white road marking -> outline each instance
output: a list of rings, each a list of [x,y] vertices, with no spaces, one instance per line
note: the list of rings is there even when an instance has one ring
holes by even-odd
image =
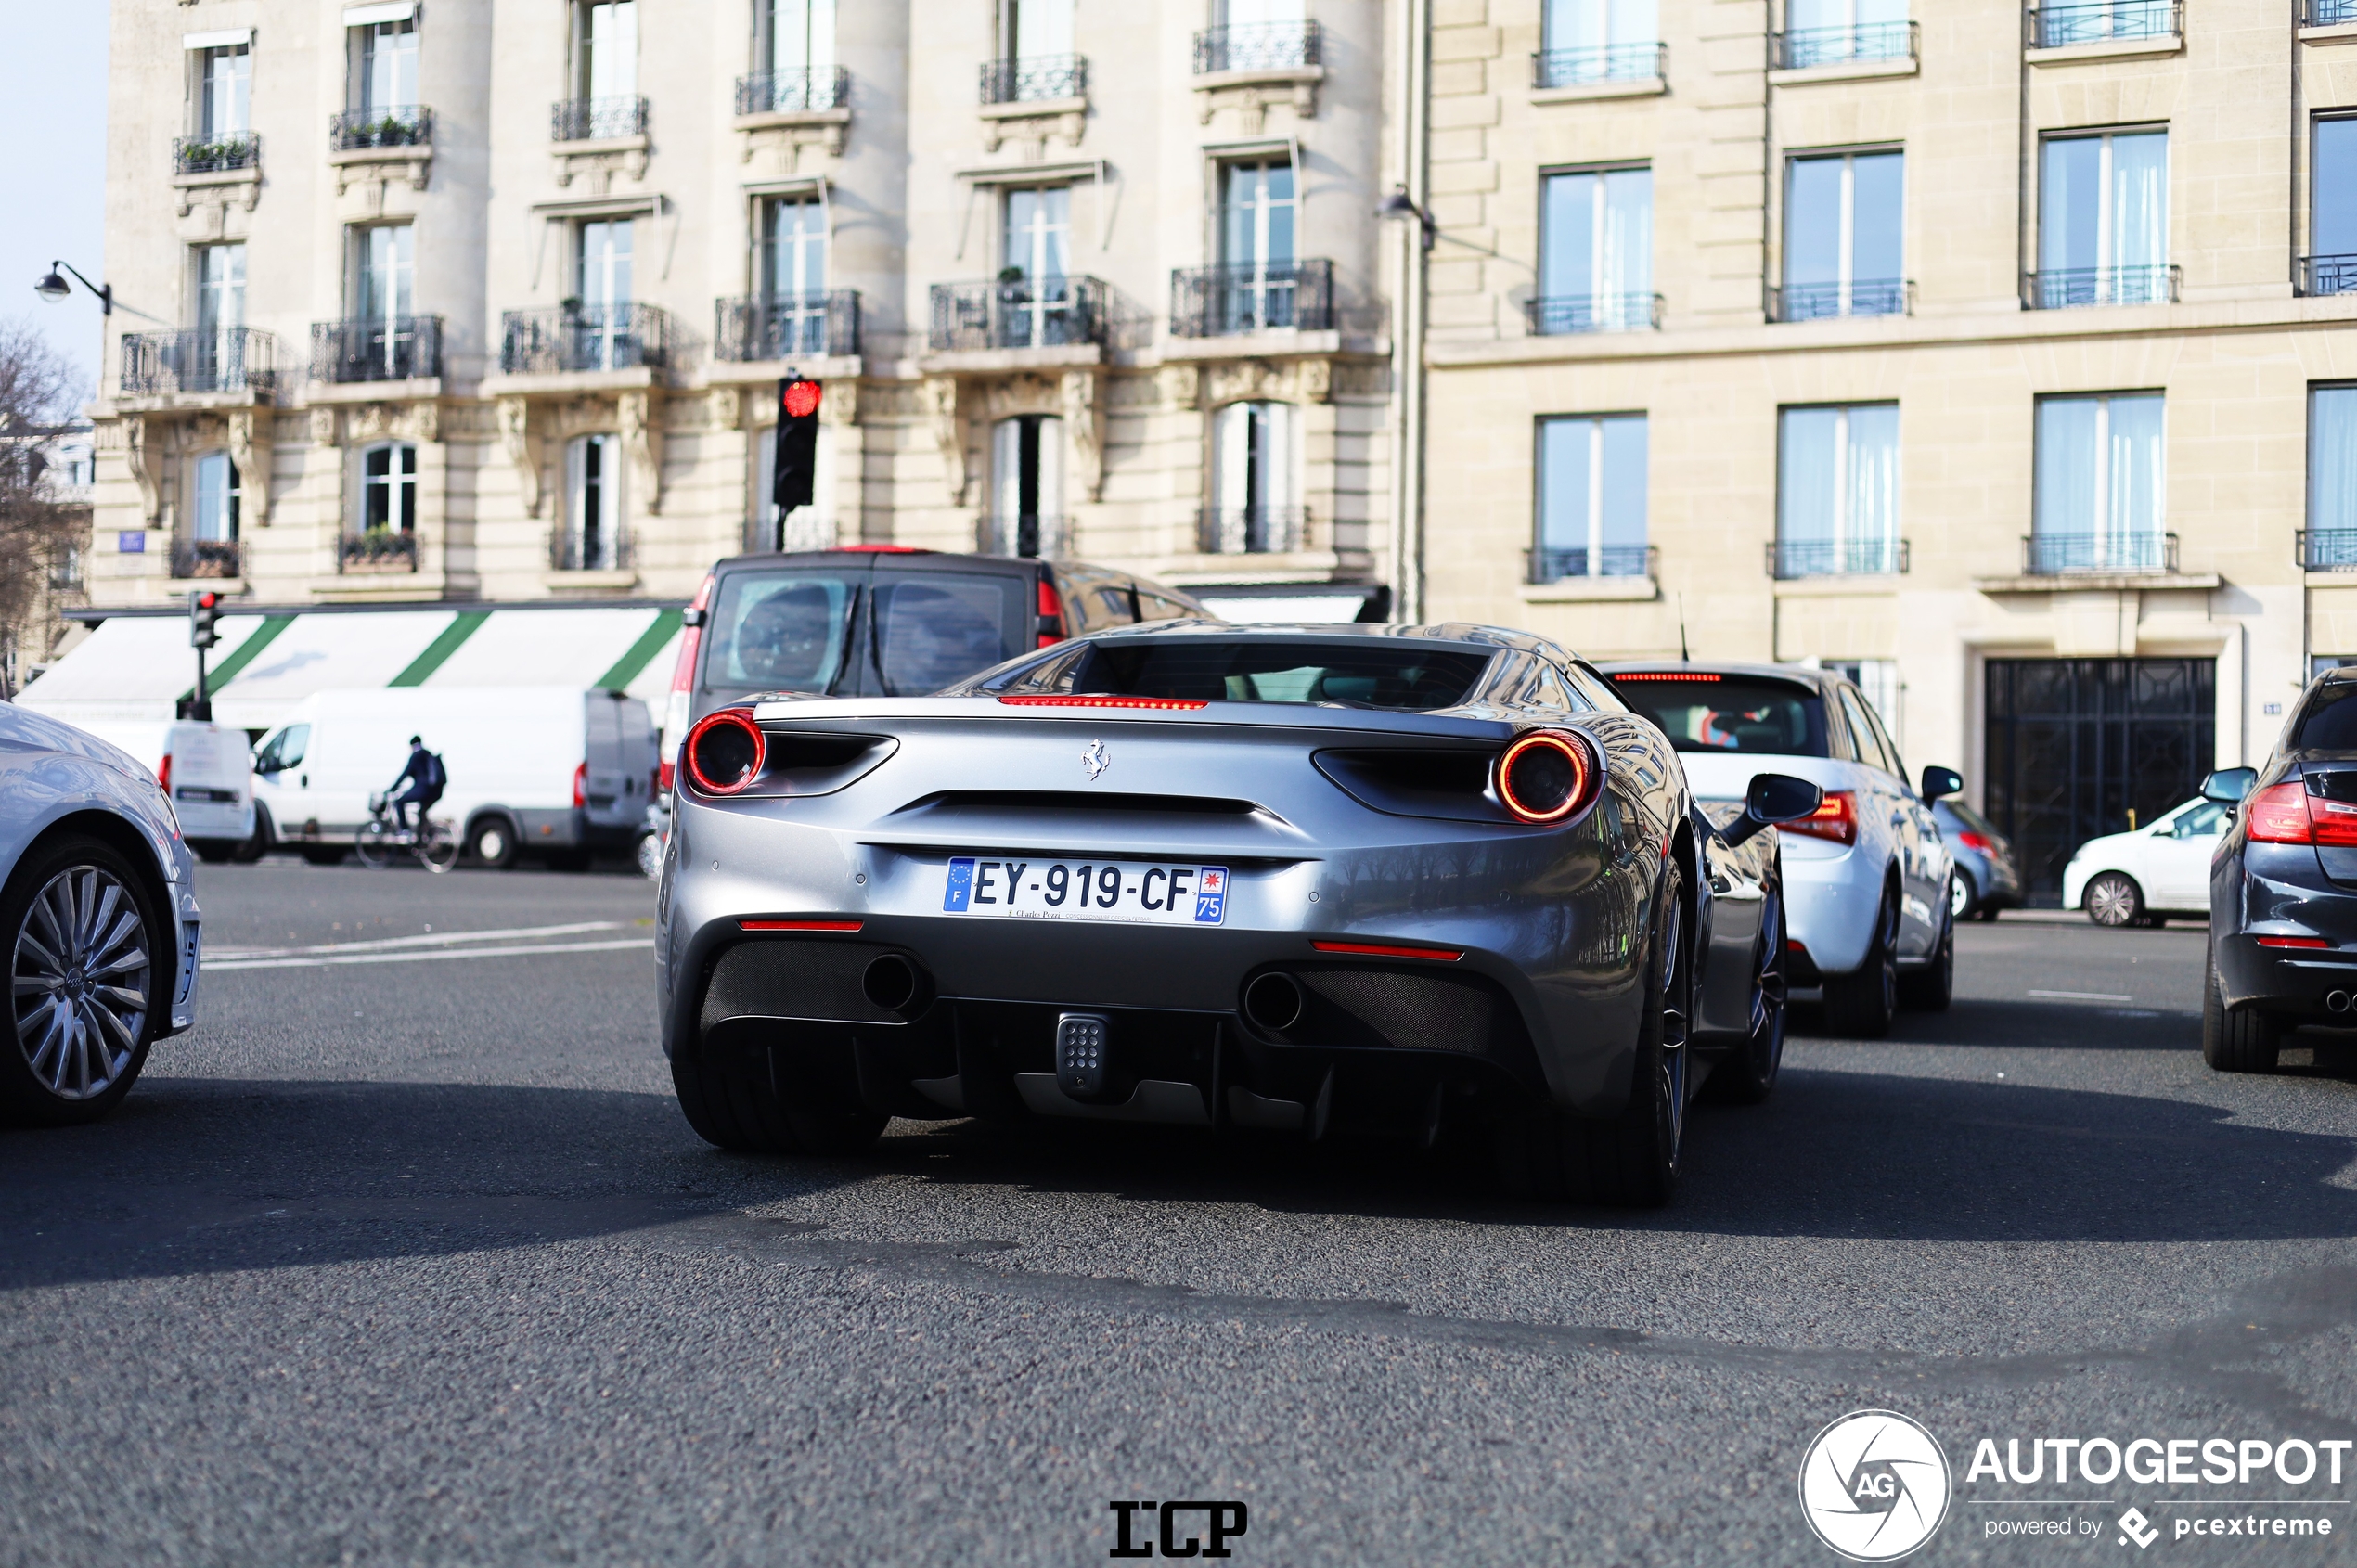
[[[2112,1002],[2131,1002],[2133,998],[2128,995],[2090,993],[2072,991],[2030,989],[2026,994],[2032,998],[2083,1000]]]
[[[599,952],[652,947],[651,937],[585,943],[530,945],[440,951],[380,952],[300,958],[284,958],[217,961],[209,958],[200,965],[203,971],[301,968],[585,952]]]
[[[505,940],[527,937],[570,935],[593,932],[627,929],[630,922],[608,920],[525,928],[455,932],[386,939],[276,948],[224,948],[207,956],[234,960],[303,956]]]

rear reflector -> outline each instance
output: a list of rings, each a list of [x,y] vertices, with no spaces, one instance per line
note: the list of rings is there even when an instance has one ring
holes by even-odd
[[[2304,949],[2322,949],[2329,947],[2331,944],[2324,938],[2260,935],[2257,939],[2258,945],[2263,947]]]
[[[750,932],[856,932],[863,930],[864,922],[857,919],[740,919],[740,930]]]
[[[1462,950],[1388,945],[1321,941],[1312,941],[1313,949],[1322,953],[1448,961],[1457,961],[1463,956]]]
[[[1133,709],[1191,711],[1207,708],[1208,700],[1104,695],[1005,695],[997,700],[1003,704],[1021,706]]]

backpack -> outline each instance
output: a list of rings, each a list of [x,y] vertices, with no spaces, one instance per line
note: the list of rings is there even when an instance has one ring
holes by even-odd
[[[447,787],[447,773],[440,754],[428,752],[426,774],[423,781],[427,789],[439,791]]]

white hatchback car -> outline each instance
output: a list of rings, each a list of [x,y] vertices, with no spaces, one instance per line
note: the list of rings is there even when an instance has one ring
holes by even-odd
[[[2207,919],[2210,905],[2209,863],[2233,818],[2233,807],[2198,798],[2174,807],[2145,827],[2090,840],[2077,849],[2062,873],[2065,907],[2083,907],[2093,922],[2108,927],[2162,924],[2170,915]]]
[[[1898,1006],[1945,1010],[1952,986],[1951,858],[1928,802],[1961,790],[1962,778],[1946,767],[1926,767],[1920,791],[1908,781],[1897,748],[1858,687],[1834,674],[1792,666],[1657,662],[1603,665],[1625,702],[1667,732],[1686,771],[1693,793],[1707,811],[1739,809],[1752,775],[1764,770],[1791,774],[1820,785],[1825,799],[1816,815],[1778,828],[1789,924],[1788,970],[1794,985],[1822,984],[1827,1023],[1840,1033],[1871,1037],[1886,1034]]]

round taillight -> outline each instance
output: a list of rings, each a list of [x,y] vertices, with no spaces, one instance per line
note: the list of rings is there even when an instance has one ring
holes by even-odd
[[[1582,808],[1592,796],[1597,772],[1591,751],[1580,738],[1543,730],[1520,737],[1507,748],[1496,766],[1498,796],[1517,820],[1533,825],[1563,821]]]
[[[766,757],[766,740],[760,729],[743,711],[726,709],[702,719],[689,732],[684,747],[688,769],[695,784],[704,792],[725,796],[741,791],[760,776]]]

